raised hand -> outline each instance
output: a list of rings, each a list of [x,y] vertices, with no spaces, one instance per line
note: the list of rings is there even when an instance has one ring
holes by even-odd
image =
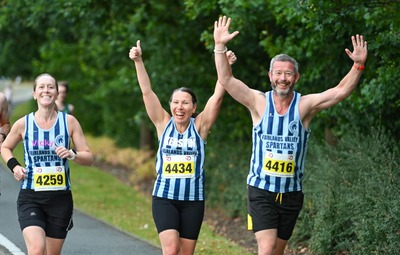
[[[362,35],[351,36],[353,47],[353,52],[346,48],[345,51],[350,58],[357,64],[363,66],[366,61],[367,57],[367,41],[364,41],[364,39]]]
[[[226,52],[226,56],[230,65],[232,65],[237,61],[237,57],[236,57],[234,52],[230,50]]]
[[[225,16],[221,17],[219,17],[218,21],[215,21],[214,26],[214,37],[215,45],[221,45],[219,44],[225,45],[239,33],[238,31],[232,32],[234,33],[229,33],[229,28],[231,20],[232,19]]]
[[[140,40],[137,40],[136,47],[134,45],[130,50],[129,55],[130,59],[132,59],[134,61],[138,61],[140,60],[142,55],[142,51],[140,45]]]

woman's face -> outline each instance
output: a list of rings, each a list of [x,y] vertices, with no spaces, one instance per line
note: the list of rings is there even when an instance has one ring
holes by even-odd
[[[177,91],[172,95],[172,99],[170,103],[170,108],[172,116],[173,116],[176,123],[180,124],[189,122],[189,120],[196,109],[196,105],[194,105],[192,100],[193,100],[190,94],[186,92],[178,91]]]
[[[49,75],[44,75],[37,78],[36,83],[35,89],[33,93],[33,96],[36,101],[37,99],[38,105],[48,106],[54,104],[55,100],[57,99],[58,93],[54,78]]]

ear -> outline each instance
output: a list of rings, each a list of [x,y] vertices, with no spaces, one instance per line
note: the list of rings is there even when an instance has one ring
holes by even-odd
[[[36,100],[37,99],[35,95],[35,92],[33,92],[32,95],[34,100]]]
[[[272,75],[271,71],[268,71],[268,76],[271,83],[272,81]]]
[[[297,73],[295,79],[295,83],[297,83],[300,78],[300,73]]]

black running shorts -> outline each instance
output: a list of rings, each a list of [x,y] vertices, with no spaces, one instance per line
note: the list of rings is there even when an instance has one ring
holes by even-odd
[[[204,216],[205,202],[203,201],[183,201],[166,199],[153,196],[152,203],[152,208],[153,218],[156,226],[159,233],[165,230],[172,229],[176,229],[179,233],[181,238],[189,239],[193,240],[197,240],[199,235]]]
[[[301,209],[303,204],[304,195],[302,191],[283,193],[277,193],[264,190],[248,185],[248,230],[252,230],[253,232],[257,232],[261,230],[272,229],[277,229],[278,237],[283,240],[288,240],[291,236]]]
[[[44,229],[47,237],[61,239],[65,239],[68,231],[72,228],[73,224],[72,220],[73,208],[73,200],[71,191],[36,191],[28,189],[21,189],[18,196],[17,205],[18,216],[21,230],[29,226],[38,226]]]

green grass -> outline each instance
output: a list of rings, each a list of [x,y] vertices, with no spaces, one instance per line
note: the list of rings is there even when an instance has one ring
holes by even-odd
[[[154,244],[160,246],[157,232],[152,218],[151,207],[151,196],[138,192],[128,185],[122,182],[111,174],[95,167],[85,167],[71,162],[71,181],[75,207],[82,211],[114,226],[122,230],[137,236]],[[204,221],[200,234],[195,254],[208,255],[218,255],[222,254],[239,255],[251,255],[246,250],[227,239],[221,236],[216,235],[208,225]],[[17,107],[13,113],[11,120],[12,124],[18,118],[31,111],[28,103]],[[21,142],[14,152],[19,161],[23,162],[22,144]]]

